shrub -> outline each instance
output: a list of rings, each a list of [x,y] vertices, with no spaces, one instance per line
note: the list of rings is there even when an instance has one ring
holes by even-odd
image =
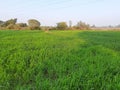
[[[10,29],[14,29],[14,25],[12,24],[10,24],[5,28]]]
[[[58,23],[57,24],[57,29],[62,30],[68,29],[66,28],[68,27],[66,23],[67,22],[60,22]]]
[[[81,22],[78,22],[75,28],[78,29],[82,30],[86,30],[90,29],[90,25],[85,23],[86,22],[79,21]]]
[[[27,24],[25,23],[18,23],[17,25],[20,27],[27,27]]]
[[[28,20],[29,27],[31,30],[40,29],[40,22],[34,19],[29,19],[31,20]]]

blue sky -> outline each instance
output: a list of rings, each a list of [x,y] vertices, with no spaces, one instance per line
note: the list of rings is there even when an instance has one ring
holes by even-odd
[[[56,25],[57,22],[64,21],[69,22],[70,19],[75,25],[78,21],[83,21],[92,25],[94,24],[98,26],[113,25],[115,25],[120,24],[120,0],[0,0],[0,20],[7,20],[11,18],[18,18],[18,22],[27,22],[28,19],[36,19],[40,21],[42,25]]]

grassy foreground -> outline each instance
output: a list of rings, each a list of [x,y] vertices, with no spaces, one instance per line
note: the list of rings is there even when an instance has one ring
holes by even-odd
[[[0,90],[120,90],[120,32],[116,31],[53,31],[49,32],[37,31],[0,31]]]

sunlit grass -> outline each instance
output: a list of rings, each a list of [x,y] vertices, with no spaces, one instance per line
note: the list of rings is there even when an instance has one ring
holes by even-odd
[[[120,88],[120,67],[119,69],[120,63],[120,32],[116,31],[115,32],[111,31],[55,31],[51,31],[47,32],[39,31],[0,31],[0,90],[119,90]]]

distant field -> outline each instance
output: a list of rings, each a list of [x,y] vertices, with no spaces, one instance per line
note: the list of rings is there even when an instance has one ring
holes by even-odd
[[[52,31],[48,32],[40,31],[9,31],[3,30],[5,31],[0,31],[0,90],[120,90],[120,32],[118,31]]]

